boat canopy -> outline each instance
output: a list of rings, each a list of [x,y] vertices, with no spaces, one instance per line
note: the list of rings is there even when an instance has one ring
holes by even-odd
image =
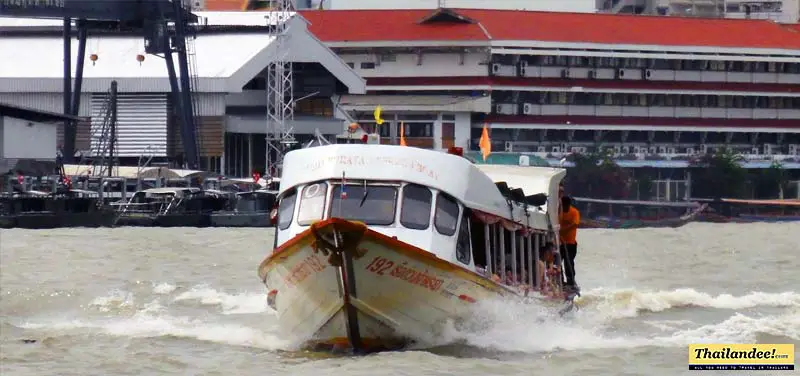
[[[528,167],[520,171],[524,178],[508,174],[498,174],[494,180],[475,164],[460,156],[436,151],[404,146],[360,144],[336,144],[291,151],[284,158],[283,174],[279,190],[280,194],[301,185],[324,180],[369,181],[399,181],[422,185],[447,193],[475,212],[478,217],[485,221],[502,221],[504,226],[547,230],[557,225],[557,213],[553,210],[547,218],[549,197],[557,197],[558,185],[566,174],[564,169]]]

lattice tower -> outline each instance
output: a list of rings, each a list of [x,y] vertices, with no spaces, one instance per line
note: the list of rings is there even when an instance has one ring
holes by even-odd
[[[271,12],[268,21],[273,27],[272,35],[275,39],[275,53],[271,63],[267,70],[266,85],[267,93],[267,113],[268,117],[266,133],[266,173],[270,176],[280,176],[284,153],[296,142],[291,124],[294,111],[292,64],[288,57],[289,49],[289,21],[294,14],[293,0],[273,0]]]

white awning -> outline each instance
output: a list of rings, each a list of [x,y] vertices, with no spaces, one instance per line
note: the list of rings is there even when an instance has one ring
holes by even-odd
[[[346,110],[359,111],[373,111],[379,104],[383,111],[430,111],[453,112],[480,112],[487,113],[491,112],[491,98],[487,96],[474,97],[470,96],[436,95],[342,95],[338,105]]]

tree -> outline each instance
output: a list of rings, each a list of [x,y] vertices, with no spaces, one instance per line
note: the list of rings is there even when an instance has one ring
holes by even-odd
[[[600,153],[594,152],[587,154],[572,154],[569,158],[575,167],[569,168],[565,184],[565,188],[570,195],[595,198],[610,199],[623,199],[628,197],[631,183],[630,174],[616,163],[609,153]]]
[[[746,170],[741,166],[742,156],[726,148],[718,151],[712,154],[706,154],[689,162],[692,169],[692,196],[703,198],[739,198],[744,196],[746,190],[748,174]]]
[[[779,161],[774,161],[768,169],[761,169],[754,173],[751,180],[753,185],[753,191],[755,198],[763,199],[780,198],[785,192],[789,190],[789,182],[788,175]]]

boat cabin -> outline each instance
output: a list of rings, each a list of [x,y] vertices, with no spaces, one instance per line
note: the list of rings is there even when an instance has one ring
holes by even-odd
[[[314,222],[334,217],[363,222],[371,229],[432,253],[444,260],[475,272],[497,273],[505,278],[506,270],[517,280],[534,278],[524,270],[533,270],[533,251],[557,230],[557,213],[548,209],[548,197],[557,197],[558,185],[566,172],[560,169],[529,167],[527,173],[536,178],[535,194],[527,196],[522,188],[510,188],[505,182],[495,182],[470,161],[460,156],[417,148],[387,145],[357,145],[338,144],[292,151],[286,155],[280,188],[276,225],[276,247],[304,231]]]

